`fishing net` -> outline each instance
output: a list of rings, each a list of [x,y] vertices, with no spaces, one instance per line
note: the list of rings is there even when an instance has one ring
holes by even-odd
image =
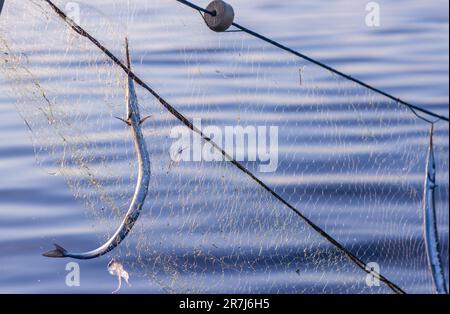
[[[382,274],[407,292],[432,293],[434,289],[427,261],[423,232],[423,191],[430,126],[404,106],[388,100],[309,63],[280,51],[243,33],[211,33],[196,12],[168,1],[140,1],[133,4],[107,0],[94,3],[55,1],[57,5],[74,14],[81,26],[119,57],[124,58],[124,37],[129,36],[133,70],[185,116],[201,122],[204,131],[225,149],[225,127],[242,127],[248,136],[235,147],[234,157],[245,151],[243,164],[282,197],[366,263],[377,263]],[[228,161],[184,161],[189,156],[193,159],[199,148],[211,158],[221,158],[193,132],[187,146],[178,147],[172,134],[188,130],[142,88],[137,86],[141,116],[152,116],[142,125],[151,159],[151,183],[143,212],[131,233],[121,245],[102,259],[118,258],[133,277],[148,283],[142,292],[323,293],[390,293],[390,289],[369,276],[293,212]],[[92,232],[98,235],[98,244],[103,243],[113,234],[127,210],[134,191],[137,167],[133,144],[128,127],[116,118],[125,116],[125,74],[86,39],[69,28],[43,0],[6,1],[0,21],[0,69],[17,101],[16,108],[30,131],[38,163],[50,174],[62,176],[83,210],[93,221]],[[437,207],[442,257],[448,283],[448,124],[438,121],[434,137],[438,180]],[[98,245],[72,237],[54,240],[68,249],[89,250]],[[270,144],[279,149],[276,155],[270,156]],[[251,139],[254,134],[259,135],[257,148]]]

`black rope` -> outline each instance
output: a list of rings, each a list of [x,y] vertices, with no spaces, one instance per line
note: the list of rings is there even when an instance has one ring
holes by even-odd
[[[398,98],[390,94],[368,84],[362,81],[340,71],[319,61],[305,55],[269,38],[247,28],[237,23],[233,23],[232,25],[242,31],[257,38],[262,40],[275,46],[281,49],[297,56],[306,60],[331,72],[347,79],[355,83],[373,91],[386,97],[396,102],[406,106],[410,109],[421,112],[439,119],[449,122],[449,118],[438,114],[417,106],[409,103]],[[203,13],[212,15],[214,16],[215,14],[188,1],[184,0],[176,0],[176,1]],[[428,120],[425,121],[429,122]]]
[[[394,293],[403,294],[407,293],[398,286],[382,275],[369,269],[366,264],[336,240],[308,218],[292,205],[283,198],[246,168],[240,163],[230,156],[210,138],[206,136],[203,132],[195,127],[191,121],[190,121],[173,107],[155,91],[130,70],[126,65],[109,50],[80,26],[71,19],[58,7],[51,0],[45,0],[51,7],[73,30],[90,41],[102,51],[134,81],[149,92],[173,115],[186,126],[194,132],[198,134],[215,148],[236,167],[247,175],[259,185],[291,210],[308,224],[312,228],[324,238],[337,248],[343,253],[360,268],[367,273],[374,276],[389,287]]]
[[[432,121],[431,120],[426,118],[422,116],[418,113],[417,113],[415,109],[408,107],[407,107],[417,118],[430,124],[434,126],[440,119],[438,118]]]

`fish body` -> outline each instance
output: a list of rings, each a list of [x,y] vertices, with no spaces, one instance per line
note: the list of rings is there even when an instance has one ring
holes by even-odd
[[[55,243],[55,250],[50,251],[43,254],[43,256],[57,258],[92,259],[101,256],[111,251],[119,245],[126,237],[131,230],[138,218],[140,214],[148,192],[151,171],[150,166],[150,157],[147,149],[145,140],[142,132],[141,125],[143,121],[140,116],[138,101],[133,80],[129,76],[126,92],[126,115],[125,119],[121,119],[129,126],[135,147],[136,157],[138,161],[138,174],[135,191],[127,213],[120,226],[111,238],[101,246],[91,251],[79,253],[70,252]],[[128,42],[126,42],[126,53],[128,65],[131,68],[131,64],[128,47]]]
[[[428,262],[433,279],[434,285],[437,293],[442,294],[448,294],[447,290],[443,268],[440,253],[440,249],[438,232],[435,205],[436,174],[436,169],[433,142],[433,137],[434,127],[432,126],[430,130],[430,137],[426,168],[426,176],[424,186],[424,200],[423,204],[424,218],[424,234],[427,254]]]

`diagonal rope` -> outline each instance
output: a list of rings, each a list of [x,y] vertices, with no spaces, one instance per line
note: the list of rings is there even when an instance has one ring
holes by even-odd
[[[57,15],[67,23],[75,32],[91,41],[96,46],[115,64],[121,68],[127,75],[139,85],[153,95],[161,104],[165,108],[181,122],[194,132],[198,134],[206,141],[216,149],[228,160],[235,166],[253,180],[260,186],[272,195],[283,204],[291,210],[320,235],[327,240],[350,259],[353,263],[365,272],[375,277],[385,284],[394,292],[398,294],[403,294],[407,293],[394,283],[382,275],[369,268],[366,263],[361,260],[330,235],[308,218],[292,205],[284,199],[271,188],[258,178],[254,174],[233,158],[214,142],[211,138],[207,137],[204,133],[193,125],[194,124],[173,107],[154,90],[144,82],[135,74],[118,58],[95,38],[71,19],[57,6],[50,0],[42,0],[50,5]]]
[[[449,122],[449,118],[445,116],[435,113],[402,100],[401,99],[390,94],[364,82],[340,71],[319,61],[301,53],[278,42],[234,22],[232,25],[239,30],[264,41],[283,50],[295,55],[306,60],[331,72],[355,83],[366,88],[384,96],[398,103],[408,107],[417,117],[416,110],[430,116]],[[215,14],[186,0],[176,0],[176,1],[198,11],[215,16]],[[431,123],[429,120],[421,119],[427,122]]]

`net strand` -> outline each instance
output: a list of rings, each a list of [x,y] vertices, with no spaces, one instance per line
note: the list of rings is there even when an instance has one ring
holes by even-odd
[[[152,94],[163,106],[167,110],[192,131],[200,135],[205,141],[209,143],[236,167],[250,177],[254,181],[278,200],[290,209],[321,236],[330,242],[334,246],[343,253],[357,266],[365,272],[375,277],[385,284],[394,292],[400,294],[407,293],[397,285],[382,275],[371,269],[360,259],[303,214],[266,184],[258,178],[250,171],[229,155],[210,138],[194,126],[192,122],[185,117],[135,74],[118,58],[107,48],[100,43],[99,41],[71,19],[57,6],[51,0],[44,0],[67,25],[80,35],[86,38],[101,50],[112,62],[118,66],[133,80],[139,85]]]

